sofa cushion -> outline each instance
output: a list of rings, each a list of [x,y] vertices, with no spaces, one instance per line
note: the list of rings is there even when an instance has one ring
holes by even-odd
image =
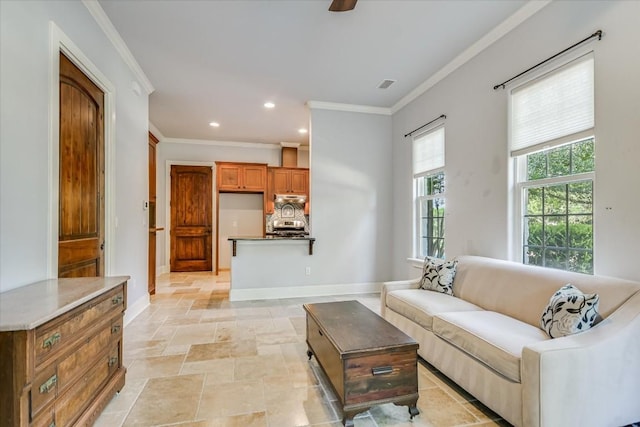
[[[566,336],[585,331],[591,328],[595,322],[598,316],[598,310],[599,298],[598,294],[584,294],[577,288],[571,284],[567,284],[554,293],[550,299],[549,303],[543,312],[540,325],[543,330],[552,338]]]
[[[550,339],[543,330],[499,313],[490,311],[467,311],[469,312],[442,313],[433,317],[433,333],[475,358],[510,380],[516,382],[521,382],[520,368],[522,351],[525,346]]]
[[[483,310],[475,305],[458,298],[453,297],[444,293],[430,292],[419,289],[405,289],[392,291],[388,293],[385,302],[388,308],[406,317],[424,328],[428,330],[432,330],[432,321],[434,315],[445,312],[456,311],[468,311]]]
[[[449,295],[453,295],[453,283],[456,272],[457,260],[448,261],[427,256],[424,261],[421,281],[420,282],[420,288],[427,290],[444,293]]]
[[[490,311],[496,311],[527,323],[535,327],[539,327],[541,314],[548,303],[550,296],[565,284],[571,283],[585,293],[596,293],[600,296],[598,311],[604,320],[640,289],[638,283],[622,279],[571,272],[476,256],[457,256],[458,264],[453,288],[454,295]]]

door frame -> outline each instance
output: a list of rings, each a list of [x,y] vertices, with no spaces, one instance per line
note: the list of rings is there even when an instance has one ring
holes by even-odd
[[[115,231],[117,220],[115,216],[115,105],[115,87],[98,68],[54,22],[50,20],[49,27],[49,78],[49,114],[48,145],[48,201],[47,248],[47,277],[52,278],[58,277],[59,191],[59,103],[60,65],[59,56],[61,52],[72,62],[95,84],[104,92],[104,114],[105,198],[105,226],[104,276],[111,275],[115,251]]]
[[[170,271],[171,231],[171,208],[170,204],[171,200],[171,166],[175,165],[182,166],[209,166],[212,170],[212,225],[216,220],[217,205],[216,194],[217,188],[216,184],[217,180],[215,161],[194,161],[172,160],[166,160],[165,165],[165,257],[165,267],[166,271]],[[216,255],[217,251],[217,244],[215,244],[218,238],[217,229],[212,226],[212,272],[217,275],[218,267]]]

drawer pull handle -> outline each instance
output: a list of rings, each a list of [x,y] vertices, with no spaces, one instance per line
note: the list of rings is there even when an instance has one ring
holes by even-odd
[[[118,295],[112,298],[112,303],[113,305],[117,305],[121,303],[123,299],[123,297],[122,295]]]
[[[319,335],[322,336],[323,336],[323,334],[321,330],[318,330]]]
[[[108,366],[111,367],[112,367],[118,363],[118,358],[116,357],[111,357],[110,359],[109,357]]]
[[[40,394],[46,394],[48,393],[54,388],[57,383],[57,375],[55,374],[51,377],[44,383],[39,387]]]
[[[115,324],[117,325],[113,325],[111,331],[112,334],[119,332],[121,327],[119,324]]]
[[[61,335],[58,331],[51,336],[47,338],[43,341],[43,346],[41,346],[45,349],[53,347],[53,346],[59,342],[61,338]]]
[[[376,367],[372,368],[372,375],[376,376],[377,375],[382,375],[389,374],[393,372],[393,370],[392,366],[383,366],[381,367]]]

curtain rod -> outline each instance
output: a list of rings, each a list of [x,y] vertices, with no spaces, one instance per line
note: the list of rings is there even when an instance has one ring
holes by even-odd
[[[438,117],[419,127],[408,133],[404,135],[405,139],[407,136],[410,136],[417,131],[435,122],[440,119],[446,119],[446,115],[444,114],[443,114]]]
[[[500,84],[495,85],[492,89],[496,90],[501,88],[505,89],[507,84],[513,80],[544,64],[567,52],[572,49],[593,38],[598,37],[598,40],[601,40],[603,34],[602,30],[599,30],[594,33],[569,47],[554,55],[535,65],[511,78]]]

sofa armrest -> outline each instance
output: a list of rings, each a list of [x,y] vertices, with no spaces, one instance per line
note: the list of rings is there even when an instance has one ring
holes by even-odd
[[[640,406],[637,401],[640,394],[640,310],[640,293],[639,291],[607,318],[590,330],[576,335],[548,340],[525,347],[522,355],[523,425],[540,427],[566,425],[595,426],[618,426],[640,421]]]
[[[414,279],[394,281],[383,282],[381,290],[380,303],[381,301],[380,313],[383,318],[386,310],[386,298],[388,293],[395,290],[408,289],[419,289],[420,279],[422,278],[414,278]]]

